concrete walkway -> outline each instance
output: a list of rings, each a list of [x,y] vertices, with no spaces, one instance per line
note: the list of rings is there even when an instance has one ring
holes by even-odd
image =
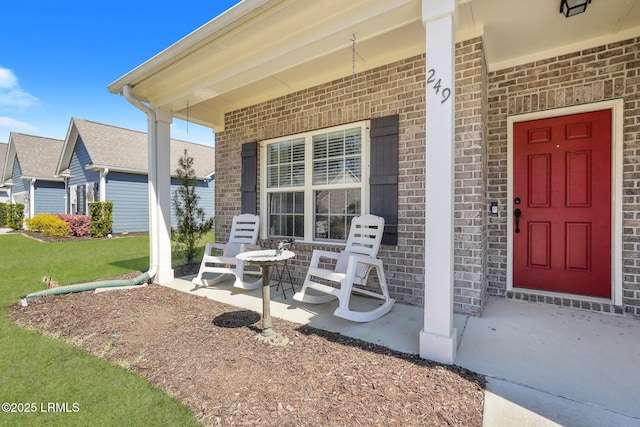
[[[594,313],[530,302],[490,298],[482,318],[454,315],[454,322],[458,332],[459,340],[456,364],[487,376],[484,419],[484,426],[640,426],[640,320]],[[272,290],[271,312],[272,316],[361,339],[407,353],[419,353],[419,333],[422,328],[423,308],[396,304],[388,315],[369,323],[355,323],[332,316],[338,302],[319,305],[304,304],[293,300],[290,290],[285,300],[281,291]],[[233,288],[230,282],[224,282],[214,288],[197,288],[186,278],[176,280],[167,286],[178,290],[262,313],[261,289],[249,292]],[[357,298],[355,309],[369,305],[369,300]]]

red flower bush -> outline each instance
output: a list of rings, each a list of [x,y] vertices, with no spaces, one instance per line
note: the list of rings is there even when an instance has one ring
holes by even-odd
[[[81,237],[90,235],[90,215],[68,214],[64,215],[59,215],[59,218],[66,222],[72,230],[72,235],[77,237]]]

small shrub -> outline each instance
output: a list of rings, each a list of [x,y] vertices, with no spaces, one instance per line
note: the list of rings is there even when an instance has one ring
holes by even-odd
[[[90,211],[90,228],[91,236],[96,237],[104,237],[111,233],[113,222],[112,211],[113,207],[113,203],[109,201],[105,202],[93,202],[89,203]]]
[[[27,229],[31,231],[41,232],[54,237],[66,237],[72,234],[71,227],[63,220],[56,215],[52,214],[37,214],[32,218],[28,218],[26,221]]]
[[[7,221],[7,225],[14,230],[22,229],[24,222],[24,211],[25,205],[18,203],[8,204]]]
[[[72,235],[78,237],[87,236],[91,234],[90,225],[91,218],[89,215],[69,214],[64,215],[58,215],[60,219],[64,221],[68,224],[72,231]]]
[[[7,221],[9,206],[7,203],[0,203],[0,227],[4,227],[7,225]]]

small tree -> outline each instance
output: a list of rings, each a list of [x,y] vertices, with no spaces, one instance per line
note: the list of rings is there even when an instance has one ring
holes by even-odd
[[[187,150],[185,150],[179,161],[179,167],[176,171],[176,175],[180,182],[180,186],[175,191],[172,199],[174,210],[177,220],[177,228],[173,234],[173,238],[180,250],[184,250],[187,264],[193,263],[197,251],[196,247],[198,240],[212,228],[213,224],[213,218],[206,219],[204,209],[198,206],[199,197],[196,192],[197,184],[196,176],[193,167],[193,158],[188,155]]]
[[[7,225],[14,230],[22,229],[24,224],[24,210],[25,206],[19,203],[9,204],[7,220]]]
[[[99,238],[107,236],[112,231],[113,219],[112,214],[113,206],[113,202],[109,201],[104,202],[89,202],[90,216],[90,220],[89,227],[91,236]]]

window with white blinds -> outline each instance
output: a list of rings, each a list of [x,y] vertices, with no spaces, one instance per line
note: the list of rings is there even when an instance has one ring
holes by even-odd
[[[363,213],[366,199],[366,155],[368,148],[368,122],[361,122],[275,140],[263,141],[261,153],[263,177],[262,206],[267,206],[268,210],[262,210],[263,219],[268,225],[267,238],[289,237],[310,241],[320,240],[346,241],[352,218]]]

